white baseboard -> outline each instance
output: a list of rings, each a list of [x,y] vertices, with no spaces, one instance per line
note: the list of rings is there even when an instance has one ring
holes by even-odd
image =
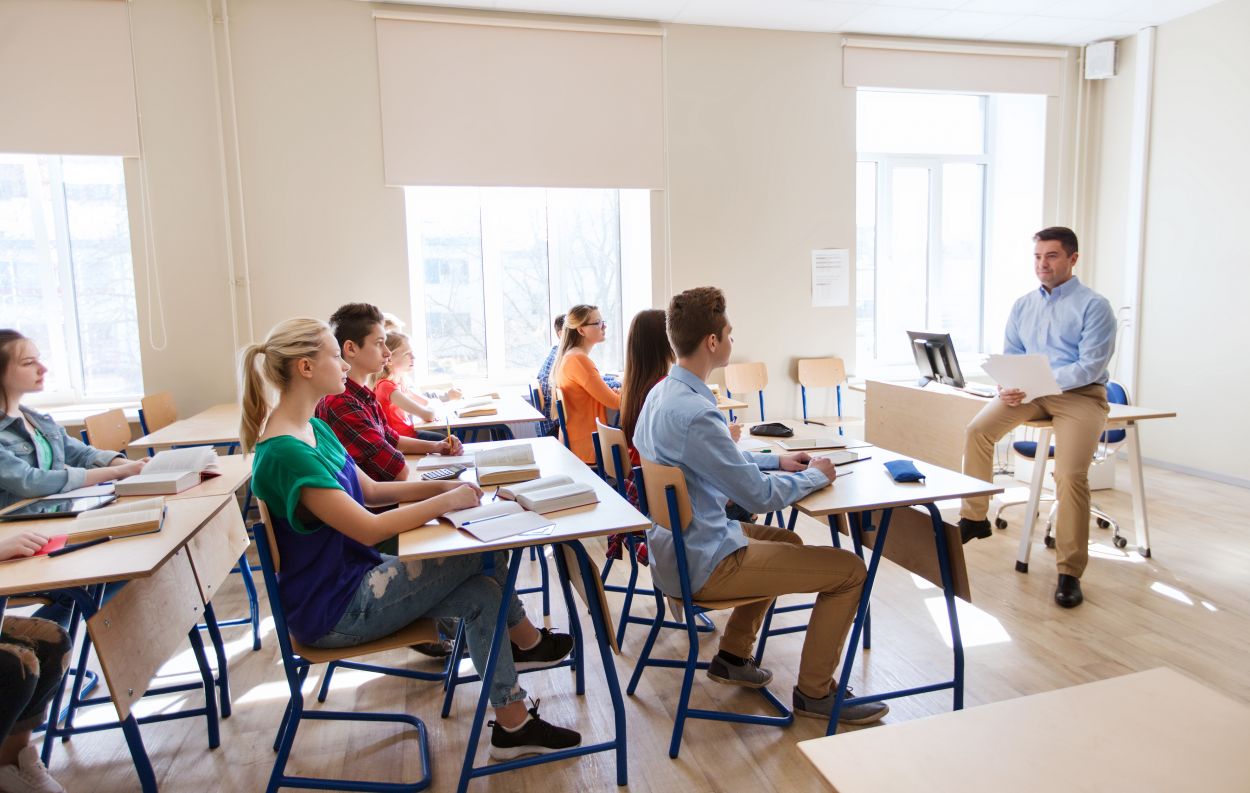
[[[1242,477],[1232,476],[1157,459],[1143,457],[1143,464],[1153,466],[1180,473],[1243,488],[1250,489],[1250,479]]]

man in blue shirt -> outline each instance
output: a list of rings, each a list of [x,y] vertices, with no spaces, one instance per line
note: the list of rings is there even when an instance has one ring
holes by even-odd
[[[1031,419],[1052,418],[1055,439],[1055,475],[1058,515],[1055,529],[1058,576],[1055,601],[1068,609],[1083,602],[1080,579],[1088,560],[1088,534],[1090,515],[1088,472],[1109,409],[1104,385],[1108,380],[1108,363],[1114,350],[1117,322],[1108,300],[1082,284],[1072,273],[1079,257],[1077,236],[1067,227],[1049,227],[1035,234],[1035,271],[1041,286],[1015,302],[1006,325],[1004,351],[1008,354],[1045,354],[1063,393],[1029,400],[1028,395],[1017,389],[999,389],[999,397],[988,404],[968,426],[964,454],[964,473],[982,480],[991,480],[993,447],[1010,430]],[[964,499],[959,526],[965,542],[975,537],[990,537],[987,497]]]
[[[692,522],[683,532],[691,590],[697,600],[716,600],[806,592],[818,593],[803,648],[793,702],[796,713],[827,719],[834,703],[833,674],[855,614],[866,575],[862,561],[849,551],[827,547],[807,547],[794,531],[733,521],[724,514],[728,498],[751,512],[766,513],[778,510],[831,483],[837,473],[829,460],[798,453],[779,455],[742,452],[731,438],[726,420],[705,380],[713,369],[727,365],[733,345],[723,292],[704,286],[673,297],[666,316],[667,331],[678,359],[666,378],[650,390],[638,419],[633,441],[642,459],[682,469],[692,508]],[[753,649],[770,600],[734,609],[707,675],[720,683],[757,688],[768,685],[773,675],[752,661]],[[655,525],[647,532],[653,581],[666,594],[679,597],[681,592],[672,533]],[[878,720],[889,710],[883,702],[870,702],[843,708],[839,721],[860,725]]]

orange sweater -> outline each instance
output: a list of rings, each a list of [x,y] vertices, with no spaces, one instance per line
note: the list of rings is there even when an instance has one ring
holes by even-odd
[[[606,412],[608,408],[620,410],[620,395],[605,384],[596,365],[588,355],[577,353],[568,353],[563,359],[557,383],[563,394],[565,415],[571,451],[582,460],[592,466],[596,460],[591,435],[596,431],[595,420],[599,420],[606,424]]]

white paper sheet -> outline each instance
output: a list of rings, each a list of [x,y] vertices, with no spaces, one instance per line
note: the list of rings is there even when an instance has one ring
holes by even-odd
[[[39,500],[49,500],[67,498],[76,498],[107,495],[115,493],[114,482],[107,482],[94,485],[86,486],[62,493],[58,493],[43,497]]]
[[[489,542],[520,534],[539,533],[539,530],[555,525],[552,521],[537,513],[531,512],[522,512],[503,516],[472,521],[464,524],[461,529],[469,533],[482,542]]]
[[[1040,353],[1029,355],[991,355],[984,363],[982,368],[996,383],[1006,389],[1018,389],[1024,391],[1026,403],[1040,397],[1062,393],[1050,367],[1048,358]]]
[[[842,307],[850,305],[850,258],[848,249],[831,249],[813,249],[812,254],[812,291],[811,306],[816,307]]]

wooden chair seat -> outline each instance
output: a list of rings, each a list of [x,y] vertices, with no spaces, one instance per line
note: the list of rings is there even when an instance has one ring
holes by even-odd
[[[321,648],[301,643],[293,637],[291,639],[292,647],[299,656],[313,663],[325,663],[353,658],[359,656],[401,648],[421,643],[436,642],[439,638],[435,619],[419,619],[404,628],[390,635],[363,644],[338,648]]]

